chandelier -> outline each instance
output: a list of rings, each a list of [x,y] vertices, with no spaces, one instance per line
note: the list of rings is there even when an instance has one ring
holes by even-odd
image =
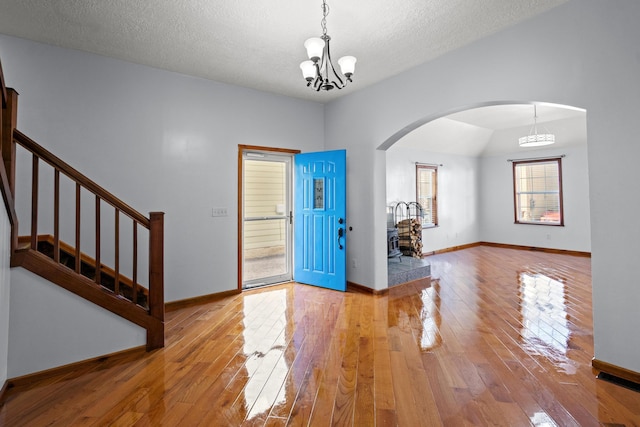
[[[352,82],[351,76],[354,72],[356,60],[355,56],[343,56],[337,60],[341,70],[341,74],[337,72],[332,62],[330,52],[329,43],[331,39],[327,33],[326,22],[326,18],[329,12],[329,7],[325,0],[323,0],[322,6],[323,16],[321,23],[323,33],[321,37],[315,37],[307,39],[304,43],[309,60],[304,61],[300,65],[303,75],[307,82],[307,86],[317,91],[323,90],[328,91],[334,88],[342,89],[346,86],[347,82]]]
[[[519,140],[519,147],[529,147],[549,145],[555,143],[555,134],[548,133],[548,129],[545,128],[546,133],[538,133],[537,124],[537,111],[535,103],[534,105],[534,122],[528,136],[520,137]]]

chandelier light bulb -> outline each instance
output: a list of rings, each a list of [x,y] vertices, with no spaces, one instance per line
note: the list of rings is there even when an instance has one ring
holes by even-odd
[[[358,60],[353,56],[342,56],[338,61],[342,73],[350,80],[351,75],[353,75],[355,68],[355,64]]]
[[[304,47],[306,48],[308,57],[311,61],[316,62],[323,56],[323,52],[325,45],[325,41],[318,37],[314,37],[307,39],[304,43]]]
[[[303,61],[300,65],[301,71],[302,69],[303,77],[309,82],[311,82],[316,76],[316,68],[314,62],[311,60],[305,60],[307,61]]]

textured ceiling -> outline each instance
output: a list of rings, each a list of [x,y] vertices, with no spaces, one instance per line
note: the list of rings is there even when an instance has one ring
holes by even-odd
[[[330,13],[327,19],[328,34],[332,37],[332,56],[336,58],[348,54],[358,57],[353,84],[340,91],[317,93],[307,89],[298,67],[306,57],[302,44],[306,38],[320,35],[321,5],[320,0],[86,0],[0,0],[0,33],[69,48],[82,50],[181,73],[300,98],[324,102],[365,87],[559,5],[567,0],[330,0]]]

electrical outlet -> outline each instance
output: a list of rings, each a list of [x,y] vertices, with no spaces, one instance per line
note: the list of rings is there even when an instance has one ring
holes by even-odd
[[[356,259],[352,259],[352,268],[357,268],[357,261]]]
[[[227,208],[225,207],[220,207],[218,208],[212,208],[212,217],[223,217],[228,215]]]

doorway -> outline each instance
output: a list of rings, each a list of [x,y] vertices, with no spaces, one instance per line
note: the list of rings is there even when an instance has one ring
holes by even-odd
[[[293,236],[292,213],[293,208],[292,185],[292,156],[299,151],[250,146],[239,146],[239,186],[238,257],[239,261],[238,280],[240,289],[247,289],[290,281],[293,277],[292,268],[292,240]]]

